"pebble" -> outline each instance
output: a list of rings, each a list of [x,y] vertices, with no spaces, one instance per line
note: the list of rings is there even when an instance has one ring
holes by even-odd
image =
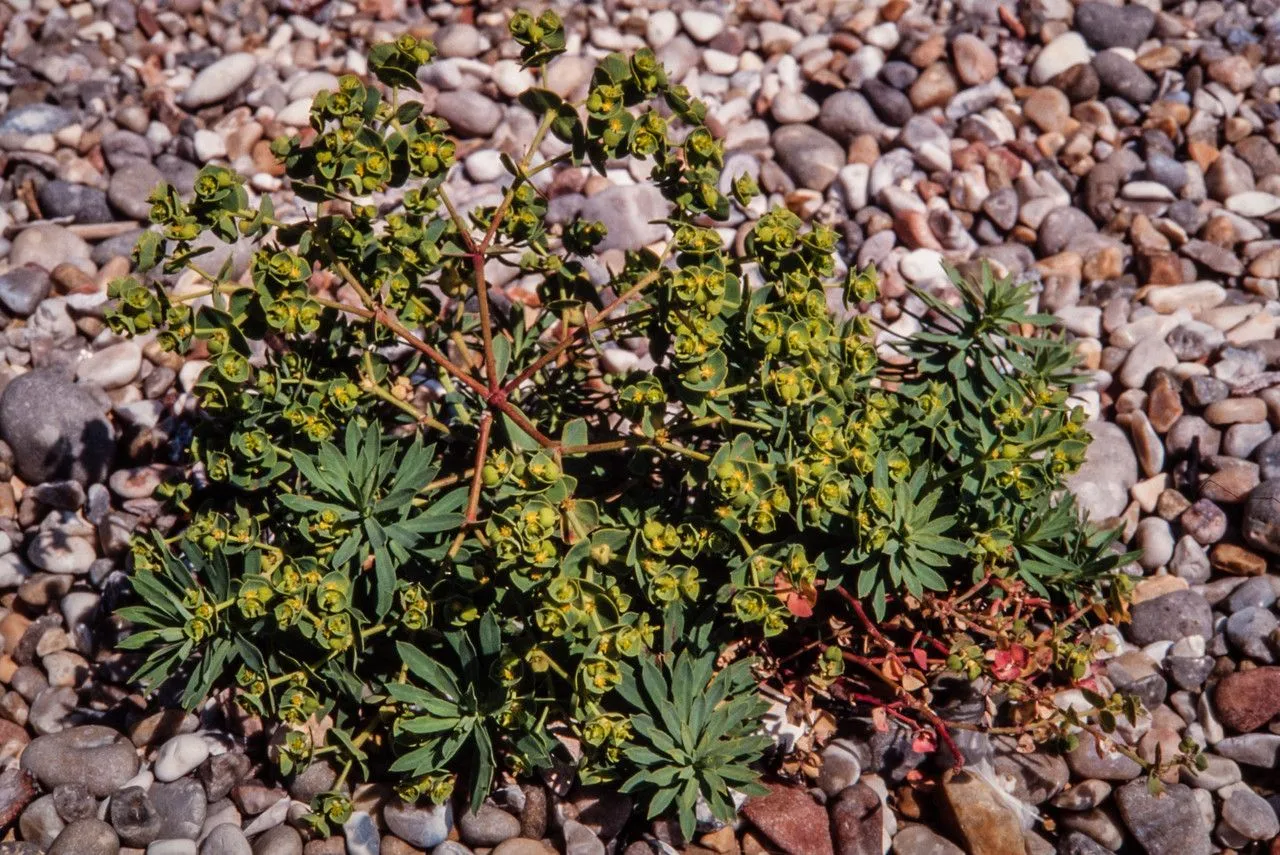
[[[1076,65],[1089,62],[1092,54],[1083,36],[1078,33],[1068,31],[1059,35],[1041,49],[1031,66],[1029,76],[1031,81],[1038,85],[1044,84],[1057,75]]]
[[[160,748],[155,757],[153,768],[156,780],[162,782],[174,781],[189,774],[204,762],[209,755],[209,746],[204,738],[196,734],[180,734],[166,741]]]
[[[304,849],[302,839],[297,830],[285,825],[277,825],[262,833],[254,842],[253,849],[254,855],[303,855]]]
[[[1224,800],[1221,810],[1222,820],[1235,831],[1250,841],[1270,840],[1280,834],[1280,822],[1272,805],[1259,795],[1247,789],[1236,789]]]
[[[50,292],[51,280],[46,271],[36,266],[22,266],[0,273],[0,307],[10,314],[25,317],[31,315]]]
[[[139,761],[132,744],[113,729],[99,725],[84,725],[35,738],[25,749],[21,758],[22,768],[28,771],[47,789],[64,784],[82,784],[93,796],[102,797],[110,794],[138,771]]]
[[[250,81],[258,66],[258,59],[249,53],[235,53],[222,57],[199,72],[181,96],[181,103],[188,108],[199,108],[222,101]]]
[[[23,229],[13,240],[8,253],[8,259],[11,269],[32,265],[50,272],[64,262],[73,264],[88,273],[97,272],[90,258],[90,246],[81,238],[62,226],[54,224],[37,224]]]
[[[463,840],[471,846],[492,847],[508,839],[520,836],[520,822],[518,818],[495,806],[487,803],[481,805],[477,812],[464,811],[459,818],[458,823],[459,832]]]
[[[224,823],[212,829],[200,845],[199,855],[253,855],[253,851],[249,842],[236,824]]]
[[[0,118],[0,134],[13,134],[25,136],[56,132],[76,122],[76,114],[72,111],[62,107],[44,103],[30,103],[7,111]]]
[[[1099,49],[1122,47],[1132,49],[1138,48],[1151,32],[1155,24],[1156,16],[1150,9],[1140,5],[1127,5],[1119,7],[1100,2],[1084,2],[1076,7],[1073,25],[1089,44]]]
[[[1134,104],[1142,104],[1152,100],[1157,88],[1155,81],[1138,66],[1117,50],[1109,49],[1099,53],[1091,61],[1104,91],[1108,91]]]
[[[1280,480],[1271,480],[1262,482],[1250,492],[1244,506],[1241,530],[1245,540],[1251,545],[1272,554],[1280,554]]]
[[[68,824],[47,849],[46,855],[117,855],[120,850],[120,841],[111,826],[104,822],[95,818],[86,818]]]
[[[1142,340],[1130,351],[1119,374],[1120,381],[1126,388],[1141,388],[1152,372],[1159,368],[1171,368],[1178,364],[1178,360],[1171,347],[1161,338],[1151,337]]]
[[[801,186],[820,191],[830,186],[844,164],[844,151],[836,142],[820,131],[807,125],[786,125],[774,131],[771,142],[779,163]]]
[[[128,786],[119,790],[112,795],[109,807],[108,816],[112,825],[125,845],[133,847],[145,847],[154,841],[159,837],[162,825],[162,819],[146,790],[140,786]]]
[[[1224,738],[1214,743],[1214,751],[1220,755],[1245,765],[1273,769],[1280,763],[1280,736],[1261,733],[1251,733]]]
[[[1132,622],[1128,633],[1137,644],[1144,645],[1159,641],[1176,641],[1186,636],[1199,635],[1208,638],[1212,633],[1212,615],[1210,607],[1202,595],[1190,590],[1181,590],[1168,593],[1136,604],[1132,609]]]
[[[708,43],[724,30],[725,19],[723,15],[713,12],[694,9],[686,9],[680,13],[680,21],[686,33],[698,43]]]
[[[1164,794],[1158,797],[1149,793],[1146,780],[1136,780],[1122,786],[1115,793],[1115,800],[1126,825],[1141,845],[1149,852],[1179,852],[1188,855],[1208,855],[1213,851],[1209,831],[1192,795],[1192,789],[1181,784],[1166,784]]]
[[[105,389],[117,389],[128,384],[136,378],[142,366],[142,349],[135,341],[127,340],[104,348],[79,364],[76,370],[77,382],[90,384]]]
[[[448,803],[442,806],[412,806],[396,799],[385,806],[382,813],[382,817],[388,829],[398,837],[412,845],[426,849],[430,849],[446,840],[454,823],[453,807]]]
[[[343,824],[342,828],[346,842],[347,855],[379,855],[381,848],[381,837],[372,816],[367,811],[355,811]]]
[[[148,220],[151,204],[148,200],[150,193],[165,181],[165,177],[152,163],[141,161],[132,161],[113,173],[107,192],[107,198],[111,205],[127,218],[144,222]]]
[[[636,185],[628,187],[611,187],[587,199],[581,210],[582,219],[603,222],[608,232],[597,248],[601,251],[616,249],[638,249],[663,239],[667,227],[653,221],[668,216],[668,206],[662,194],[650,185]]]
[[[84,537],[68,536],[62,532],[51,530],[41,530],[31,541],[27,553],[28,560],[37,568],[53,573],[74,575],[85,573],[97,558],[97,554],[94,544]]]
[[[998,70],[998,62],[994,52],[981,38],[969,33],[962,33],[952,41],[951,46],[957,74],[963,84],[970,86],[977,86],[992,81]]]
[[[1269,635],[1280,626],[1280,621],[1267,609],[1254,607],[1241,610],[1231,615],[1227,621],[1226,630],[1227,637],[1234,646],[1246,655],[1256,660],[1268,663],[1274,661],[1269,644]]]
[[[492,134],[502,120],[503,110],[499,105],[479,92],[468,90],[441,92],[437,99],[435,113],[448,121],[453,131],[463,137],[485,137]]]

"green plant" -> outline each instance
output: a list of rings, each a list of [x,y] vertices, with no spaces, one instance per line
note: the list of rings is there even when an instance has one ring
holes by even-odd
[[[705,107],[668,79],[650,51],[602,59],[581,104],[536,87],[519,99],[540,121],[525,155],[502,160],[511,178],[498,205],[460,211],[444,183],[456,153],[446,125],[407,95],[433,48],[409,36],[370,51],[370,72],[387,90],[350,76],[314,100],[309,132],[274,143],[296,196],[316,205],[305,218],[282,222],[266,197],[254,208],[239,176],[216,166],[201,170],[190,202],[163,186],[134,257],[142,274],[194,272],[208,287],[179,294],[158,279],[112,282],[114,331],[157,334],[162,346],[209,360],[199,379],[191,456],[195,477],[167,484],[163,493],[190,518],[173,537],[135,540],[132,577],[140,602],[123,613],[139,630],[123,646],[148,653],[139,675],[150,686],[178,680],[190,705],[218,686],[276,725],[272,753],[285,775],[316,759],[332,759],[341,776],[395,775],[406,798],[446,799],[459,775],[476,804],[500,769],[518,774],[568,756],[551,732],[570,732],[588,746],[580,771],[586,780],[681,782],[652,796],[651,810],[673,802],[686,822],[695,789],[723,813],[728,785],[747,785],[746,758],[764,742],[750,736],[746,665],[712,678],[704,655],[732,642],[761,646],[813,611],[819,592],[851,577],[879,615],[931,590],[946,591],[979,578],[1019,577],[1050,595],[1069,597],[1116,565],[1106,542],[1072,524],[1072,501],[1053,497],[1085,448],[1081,414],[1065,405],[1072,362],[1067,344],[1044,334],[1045,318],[1026,314],[1027,288],[990,278],[957,281],[959,308],[920,293],[932,310],[893,365],[880,361],[872,319],[851,310],[877,300],[875,272],[850,272],[843,284],[848,312],[832,313],[825,294],[837,269],[837,233],[777,209],[758,219],[736,257],[712,225],[758,192],[748,177],[719,192],[723,149],[704,123]],[[605,234],[602,224],[579,220],[550,231],[539,176],[555,166],[591,166],[640,157],[670,205],[666,249],[630,251],[603,293],[583,264]],[[563,48],[563,28],[552,13],[513,15],[510,30],[534,70]],[[196,237],[256,243],[247,281],[202,268]],[[486,271],[497,263],[537,283],[536,300],[502,311]],[[655,637],[698,616],[700,644],[683,658],[654,660]],[[654,368],[610,373],[602,349],[646,338]],[[312,805],[320,822],[339,821],[349,808],[335,789]],[[719,706],[684,696],[699,685],[725,697]],[[837,677],[842,657],[822,655],[823,680]],[[732,758],[731,773],[710,774],[707,759]],[[669,695],[680,720],[651,705]],[[539,159],[549,136],[563,153]]]
[[[732,788],[751,796],[769,792],[758,783],[750,765],[772,742],[757,731],[757,721],[769,707],[758,695],[749,660],[739,660],[716,672],[714,652],[696,656],[685,650],[664,665],[650,655],[640,657],[638,667],[627,664],[617,691],[630,707],[625,724],[633,734],[624,738],[626,764],[636,771],[620,785],[623,792],[636,793],[647,800],[649,819],[675,810],[685,839],[692,839],[696,827],[695,808],[701,796],[714,816],[727,823],[733,820],[736,808],[727,795]],[[612,737],[619,723],[609,722],[608,737],[596,734],[593,742]]]

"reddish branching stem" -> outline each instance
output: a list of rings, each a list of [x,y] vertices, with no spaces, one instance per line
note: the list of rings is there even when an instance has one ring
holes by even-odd
[[[847,661],[858,666],[890,686],[898,696],[898,703],[904,704],[932,727],[938,738],[951,754],[954,768],[963,767],[963,756],[956,745],[946,722],[931,709],[927,703],[916,698],[904,689],[901,684],[889,678],[880,667],[866,657],[842,650],[841,655]],[[842,586],[837,586],[836,591],[851,607],[868,636],[892,657],[897,655],[898,647],[882,632],[877,624],[867,615],[862,603]],[[878,702],[883,707],[885,702]]]
[[[481,415],[479,424],[475,463],[470,486],[466,514],[466,522],[469,526],[478,520],[478,510],[483,477],[482,472],[486,459],[493,421],[492,412],[486,411]]]

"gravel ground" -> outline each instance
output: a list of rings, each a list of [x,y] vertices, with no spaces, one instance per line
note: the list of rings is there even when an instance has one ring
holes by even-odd
[[[982,260],[1040,285],[1039,302],[1075,338],[1094,379],[1074,390],[1097,438],[1072,487],[1094,520],[1122,519],[1127,541],[1143,550],[1132,622],[1117,630],[1105,680],[1142,697],[1150,713],[1123,735],[1144,758],[1171,752],[1185,735],[1206,748],[1208,770],[1169,780],[1165,798],[1152,798],[1135,762],[1085,742],[1068,756],[1019,752],[1012,741],[965,733],[972,771],[952,778],[923,808],[899,789],[909,770],[928,762],[899,730],[838,740],[824,751],[824,773],[813,791],[780,787],[745,804],[737,827],[704,826],[693,842],[661,822],[620,838],[631,804],[615,793],[506,787],[475,817],[404,805],[375,785],[354,794],[358,811],[340,836],[310,840],[298,820],[309,798],[332,783],[333,770],[317,764],[285,787],[267,784],[243,747],[254,723],[226,718],[217,698],[193,714],[153,713],[124,685],[111,611],[121,595],[128,534],[140,526],[172,526],[150,493],[174,461],[199,364],[185,365],[144,338],[122,342],[103,327],[106,282],[129,272],[128,250],[147,216],[146,195],[162,177],[188,192],[200,164],[230,163],[286,217],[302,209],[282,186],[268,141],[305,126],[311,95],[364,68],[364,47],[407,31],[436,40],[442,57],[423,74],[425,104],[454,125],[463,159],[450,184],[462,205],[482,204],[501,191],[500,152],[516,153],[534,132],[534,118],[511,97],[533,82],[504,36],[509,3],[306,0],[7,0],[0,8],[0,618],[0,825],[14,828],[0,853],[252,855],[679,852],[900,855],[1277,851],[1280,754],[1280,618],[1280,434],[1280,238],[1280,2],[944,2],[813,0],[686,3],[636,0],[562,4],[570,50],[549,68],[545,85],[567,97],[583,94],[595,57],[647,45],[710,108],[709,123],[726,144],[726,180],[749,171],[775,203],[841,230],[845,262],[882,270],[885,299],[873,309],[895,334],[913,331],[915,302],[904,285],[946,291],[942,260],[966,267]],[[581,213],[610,227],[603,260],[662,239],[662,200],[635,170],[564,170],[548,178],[552,217],[562,223]],[[218,248],[238,277],[247,265],[246,247]],[[751,223],[740,214],[723,231],[734,242]],[[507,274],[498,287],[530,287]]]

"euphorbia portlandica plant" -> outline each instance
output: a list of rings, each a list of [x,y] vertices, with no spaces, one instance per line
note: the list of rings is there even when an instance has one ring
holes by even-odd
[[[758,706],[743,695],[749,662],[716,676],[711,664],[726,642],[774,637],[811,611],[820,591],[845,580],[881,614],[890,596],[947,590],[994,571],[1058,593],[1112,566],[1105,545],[1076,526],[1071,503],[1053,498],[1086,447],[1081,414],[1065,405],[1074,362],[1064,343],[1032,332],[1047,322],[1025,310],[1030,290],[1005,281],[957,279],[954,305],[921,293],[932,311],[890,368],[877,357],[874,322],[855,310],[878,298],[874,271],[852,272],[840,283],[847,311],[833,314],[826,295],[837,272],[837,233],[776,208],[757,219],[737,256],[714,227],[759,192],[745,174],[721,189],[722,146],[704,123],[706,107],[669,79],[650,51],[601,59],[582,103],[533,87],[518,99],[539,121],[525,155],[501,159],[511,178],[497,204],[463,210],[447,192],[456,152],[447,124],[410,96],[434,48],[410,36],[371,49],[368,81],[349,75],[313,101],[309,132],[272,145],[308,214],[282,222],[265,195],[254,207],[239,175],[215,165],[201,170],[189,201],[167,185],[153,195],[152,223],[134,252],[139,274],[194,272],[204,287],[178,292],[159,281],[117,280],[111,327],[121,333],[157,332],[162,347],[208,359],[196,388],[191,478],[163,488],[189,520],[175,538],[138,537],[131,572],[139,602],[121,612],[136,628],[121,646],[147,652],[138,677],[150,685],[181,679],[188,706],[220,686],[277,727],[272,753],[285,774],[326,757],[342,777],[393,776],[406,799],[446,800],[460,777],[478,804],[498,773],[546,768],[563,748],[553,732],[577,736],[583,779],[618,781],[689,823],[699,794],[723,817],[732,812],[727,788],[750,786]],[[643,159],[670,208],[662,247],[631,251],[603,288],[583,264],[606,234],[602,223],[580,220],[549,228],[542,172]],[[537,72],[565,46],[559,18],[516,12],[509,24],[525,65]],[[199,236],[256,245],[247,280],[203,267]],[[537,281],[536,295],[514,306],[487,278],[495,262]],[[646,339],[652,367],[612,373],[602,351]],[[351,808],[336,789],[314,804],[316,823],[340,822]],[[674,625],[699,626],[683,653],[658,641]]]

